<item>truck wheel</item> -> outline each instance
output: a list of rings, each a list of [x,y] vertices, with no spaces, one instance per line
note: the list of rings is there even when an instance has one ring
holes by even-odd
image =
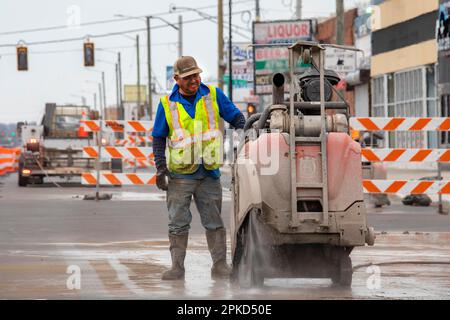
[[[248,222],[244,228],[243,237],[243,250],[241,258],[238,265],[237,272],[238,272],[237,276],[240,287],[247,288],[258,287],[262,286],[264,282],[264,278],[260,269],[263,264],[259,250],[261,247],[258,241],[258,237],[255,228],[254,214],[251,213]]]
[[[18,174],[18,185],[21,187],[26,187],[28,183],[28,177],[23,177],[19,172]]]

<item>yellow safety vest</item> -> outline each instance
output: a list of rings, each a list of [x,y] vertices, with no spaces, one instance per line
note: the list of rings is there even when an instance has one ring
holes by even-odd
[[[169,171],[181,174],[190,174],[195,172],[198,168],[201,162],[207,170],[214,170],[219,168],[222,154],[222,137],[219,127],[219,108],[217,103],[216,88],[213,86],[208,86],[211,92],[197,101],[195,108],[195,118],[193,119],[186,111],[181,103],[170,101],[168,96],[161,98],[161,101],[169,128],[168,146],[169,152]]]

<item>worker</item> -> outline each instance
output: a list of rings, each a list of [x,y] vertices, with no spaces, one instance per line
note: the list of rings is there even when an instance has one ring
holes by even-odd
[[[184,263],[188,241],[188,237],[192,216],[190,210],[191,199],[193,198],[200,215],[201,222],[206,232],[206,237],[213,264],[211,270],[211,278],[220,278],[229,276],[231,270],[226,261],[226,230],[221,216],[222,192],[219,167],[222,153],[222,134],[219,128],[219,118],[222,118],[236,128],[243,129],[245,122],[245,118],[238,108],[229,100],[219,88],[201,83],[201,71],[193,57],[189,56],[182,56],[174,63],[174,78],[176,82],[170,95],[161,98],[157,111],[153,131],[153,147],[157,172],[156,184],[159,189],[167,191],[168,222],[168,232],[172,262],[172,268],[162,274],[162,280],[171,280],[184,279],[185,272]],[[166,162],[166,142],[168,147],[168,166]]]

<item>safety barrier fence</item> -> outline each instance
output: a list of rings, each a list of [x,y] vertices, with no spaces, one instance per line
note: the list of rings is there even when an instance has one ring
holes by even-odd
[[[450,118],[350,118],[350,128],[361,131],[450,131]],[[154,165],[153,157],[153,149],[150,147],[124,146],[125,145],[151,142],[151,137],[132,136],[120,140],[121,146],[88,147],[84,148],[84,157],[96,158],[100,157],[107,158],[121,158],[128,165],[142,168]],[[412,194],[450,194],[450,182],[441,180],[435,181],[413,180],[371,180],[363,180],[363,188],[365,193]],[[450,162],[450,150],[444,149],[379,149],[363,148],[361,161],[366,162]],[[82,183],[89,185],[101,184],[108,185],[150,185],[155,183],[155,175],[146,173],[122,173],[97,172],[97,174],[89,173],[82,174]],[[82,120],[85,131],[99,133],[103,130],[111,130],[115,132],[143,132],[149,135],[154,125],[151,121],[118,121]]]
[[[0,176],[5,174],[11,172],[18,170],[18,165],[20,153],[20,149],[18,148],[12,148],[0,147]]]
[[[101,141],[102,134],[105,132],[120,132],[126,135],[124,139],[114,139],[115,146],[107,145],[103,145],[99,143],[95,146],[83,147],[83,157],[97,159],[122,159],[123,168],[128,169],[155,167],[153,149],[144,145],[151,143],[153,139],[150,135],[153,128],[153,121],[105,120],[81,120],[81,125],[86,132],[93,132],[97,137],[97,141]],[[106,172],[98,170],[94,172],[86,172],[82,174],[81,179],[83,185],[94,185],[98,187],[100,185],[154,185],[156,182],[156,175],[149,173],[120,173]],[[146,134],[142,136],[136,134]]]
[[[414,131],[437,131],[444,132],[450,130],[450,118],[446,117],[440,118],[433,117],[427,118],[393,117],[381,117],[361,118],[350,118],[350,126],[352,130],[365,131],[371,132],[376,131],[405,131],[409,132]],[[363,180],[363,188],[365,193],[406,194],[450,194],[450,182],[441,180],[375,180]],[[450,162],[450,150],[446,149],[381,149],[363,148],[361,152],[363,162],[430,162],[445,163]]]

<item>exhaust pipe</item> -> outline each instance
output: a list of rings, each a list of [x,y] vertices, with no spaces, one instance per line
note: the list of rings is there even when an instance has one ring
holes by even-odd
[[[272,105],[277,105],[284,104],[284,88],[285,78],[282,73],[275,73],[272,77]],[[265,126],[267,120],[271,111],[271,106],[267,106],[263,111],[258,121],[257,129],[262,130]]]
[[[272,78],[272,85],[273,83],[272,90],[273,101],[272,104],[274,105],[279,104],[283,104],[284,102],[284,90],[285,78],[283,74],[281,73],[275,73]]]

